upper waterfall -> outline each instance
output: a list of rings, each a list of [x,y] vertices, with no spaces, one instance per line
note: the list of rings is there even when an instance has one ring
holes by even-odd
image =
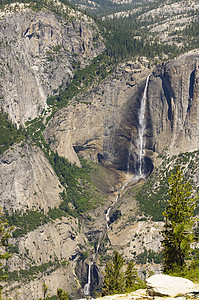
[[[144,135],[146,126],[145,115],[145,108],[146,104],[147,92],[148,85],[150,74],[147,78],[141,103],[139,114],[138,136],[137,140],[138,158],[138,175],[143,175],[145,170],[144,160],[145,150],[145,139]]]
[[[133,171],[136,175],[141,176],[145,174],[146,173],[145,162],[145,130],[146,126],[145,113],[146,102],[147,96],[147,92],[149,80],[150,75],[149,75],[146,80],[145,86],[142,98],[140,102],[140,108],[138,112],[137,137],[132,133],[131,141],[129,149],[128,161],[127,166],[127,172]]]

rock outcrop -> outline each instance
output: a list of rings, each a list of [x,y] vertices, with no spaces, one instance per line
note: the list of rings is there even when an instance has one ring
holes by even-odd
[[[7,7],[1,14],[0,27],[0,59],[1,63],[0,86],[0,104],[3,109],[15,123],[22,124],[29,120],[39,116],[44,109],[47,109],[46,101],[48,96],[58,92],[60,88],[64,88],[69,80],[73,75],[78,62],[84,66],[94,57],[102,52],[104,48],[98,29],[92,19],[68,7],[55,2],[54,11],[61,9],[58,15],[44,8],[38,11],[34,11],[30,9],[28,4],[13,4]]]
[[[60,183],[52,167],[47,159],[41,149],[31,145],[29,140],[29,143],[22,143],[14,146],[1,155],[0,160],[0,166],[1,170],[0,175],[0,204],[2,207],[10,212],[29,210],[42,209],[46,212],[51,208],[58,206],[62,202],[59,194],[62,190]]]
[[[11,243],[17,245],[19,250],[19,254],[14,254],[7,262],[10,271],[15,273],[22,274],[20,280],[23,284],[23,287],[19,288],[15,281],[10,283],[4,287],[4,292],[11,289],[12,291],[9,295],[14,298],[17,296],[18,299],[37,299],[44,296],[42,286],[45,283],[48,287],[48,293],[55,296],[58,288],[62,288],[69,291],[70,293],[79,288],[78,280],[75,274],[75,267],[81,252],[80,245],[84,245],[86,238],[79,230],[77,222],[73,217],[63,217],[62,219],[58,219],[41,226],[24,236],[16,239],[12,239]],[[20,271],[21,269],[27,272],[25,277]],[[32,274],[29,269],[30,265],[32,268]],[[35,270],[37,273],[34,274]]]
[[[194,283],[191,281],[185,278],[179,277],[174,277],[167,275],[161,274],[159,275],[154,275],[148,278],[147,281],[147,288],[149,295],[154,296],[170,296],[175,297],[181,294],[182,295],[195,292],[199,292],[198,287],[196,287]]]
[[[199,54],[197,52],[182,56],[177,59],[157,67],[153,72],[149,81],[147,99],[147,119],[146,146],[147,150],[160,153],[168,147],[170,154],[178,154],[182,152],[198,150],[199,142],[199,134],[197,129],[199,125],[199,97],[198,93],[199,81]]]

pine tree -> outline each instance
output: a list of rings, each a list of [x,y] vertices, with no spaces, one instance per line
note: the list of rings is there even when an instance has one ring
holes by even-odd
[[[10,236],[10,232],[13,228],[12,227],[8,228],[7,227],[8,224],[2,211],[2,209],[0,206],[0,249],[1,247],[0,256],[0,266],[2,266],[2,262],[1,261],[6,259],[10,257],[11,255],[6,251],[5,251],[8,245],[8,239]],[[0,281],[5,281],[7,278],[7,276],[5,275],[1,275],[0,277]],[[2,299],[1,295],[3,287],[1,285],[0,287],[0,300]],[[3,267],[0,267],[0,270],[3,270]]]
[[[166,272],[172,271],[177,268],[184,268],[187,262],[185,262],[189,255],[191,242],[193,241],[193,234],[192,230],[193,222],[193,214],[196,204],[196,199],[191,197],[192,193],[192,188],[190,182],[184,182],[183,174],[181,170],[177,166],[175,173],[172,173],[168,180],[169,187],[168,192],[168,205],[164,213],[165,221],[164,228],[162,232],[163,238],[162,244],[163,248],[163,271]]]
[[[60,300],[68,300],[69,299],[68,296],[68,292],[65,291],[60,288],[58,289],[57,290],[57,299]]]
[[[130,261],[127,266],[125,273],[125,292],[130,292],[134,291],[138,289],[143,289],[147,286],[145,286],[145,282],[141,280],[138,275],[137,270],[133,261]]]
[[[138,281],[138,276],[136,268],[135,270],[135,266],[134,262],[130,261],[128,264],[127,268],[125,272],[125,288],[127,291],[133,288],[137,281]]]
[[[44,300],[47,299],[47,294],[48,288],[45,282],[44,282],[42,287],[44,294]]]
[[[114,260],[110,260],[106,265],[106,269],[105,267],[103,286],[102,291],[102,295],[108,295],[113,294],[120,293],[124,292],[125,288],[125,279],[123,269],[124,264],[124,260],[121,255],[117,252],[115,252],[113,259]]]

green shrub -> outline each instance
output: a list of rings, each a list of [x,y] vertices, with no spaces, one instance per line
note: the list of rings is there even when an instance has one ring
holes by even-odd
[[[0,112],[0,154],[1,154],[16,142],[19,142],[25,138],[25,132],[20,125],[19,129],[17,129],[17,126],[10,121],[7,114]]]

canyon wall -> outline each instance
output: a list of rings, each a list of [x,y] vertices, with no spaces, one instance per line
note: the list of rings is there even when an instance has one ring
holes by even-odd
[[[52,149],[57,150],[59,154],[78,164],[77,153],[96,162],[100,162],[122,170],[126,170],[130,159],[130,163],[132,172],[136,172],[136,165],[135,156],[129,156],[129,151],[132,142],[131,152],[137,152],[137,144],[139,120],[139,112],[147,75],[151,71],[143,68],[140,73],[136,71],[135,64],[131,63],[130,67],[125,65],[120,70],[119,68],[114,76],[109,78],[84,96],[86,103],[82,103],[67,107],[57,113],[51,121],[45,133],[46,141],[55,139],[51,145]],[[198,150],[199,138],[197,129],[199,124],[198,103],[198,62],[199,56],[197,52],[195,53],[187,54],[177,59],[158,66],[152,71],[149,79],[146,97],[147,97],[145,110],[146,126],[144,137],[146,141],[145,146],[145,160],[147,168],[146,173],[152,169],[152,161],[164,150],[168,149],[170,155],[177,154],[188,151]]]
[[[46,101],[48,96],[58,92],[60,88],[65,88],[67,83],[73,76],[78,63],[82,67],[89,63],[91,59],[98,55],[105,49],[97,27],[92,19],[68,7],[63,5],[60,14],[64,14],[63,18],[47,9],[36,11],[29,9],[29,4],[13,4],[0,13],[1,17],[0,22],[0,60],[1,64],[0,83],[0,104],[3,109],[15,123],[24,125],[25,122],[39,116],[43,110],[47,109]]]
[[[78,154],[107,168],[106,173],[96,167],[95,182],[99,181],[104,195],[103,204],[87,215],[81,214],[81,224],[71,216],[51,221],[21,236],[10,240],[12,247],[17,246],[19,252],[14,254],[6,263],[7,268],[15,274],[20,273],[20,269],[29,270],[31,266],[47,268],[26,281],[21,278],[19,284],[15,281],[6,285],[4,290],[11,296],[20,299],[29,299],[43,297],[42,286],[44,282],[49,286],[49,293],[55,295],[58,287],[71,291],[79,289],[82,275],[82,286],[86,283],[88,262],[82,264],[82,255],[86,255],[86,250],[94,251],[93,244],[107,226],[105,216],[108,208],[114,202],[118,186],[122,186],[126,173],[114,170],[127,171],[128,165],[131,172],[136,173],[136,157],[140,107],[147,76],[150,75],[146,93],[146,105],[145,109],[146,129],[144,133],[146,173],[151,171],[158,155],[165,151],[168,156],[182,152],[198,150],[199,142],[198,130],[199,124],[198,104],[199,82],[199,52],[195,51],[172,61],[158,65],[154,70],[150,70],[147,65],[136,61],[120,64],[115,70],[113,74],[86,92],[81,94],[67,106],[56,112],[46,126],[44,136],[51,149],[81,167]],[[65,12],[68,16],[67,21],[49,10],[33,11],[26,5],[20,3],[1,13],[0,50],[1,69],[0,80],[0,106],[9,116],[11,120],[19,125],[40,116],[43,110],[50,114],[51,110],[46,101],[48,96],[56,94],[60,89],[64,89],[74,74],[78,63],[82,69],[94,57],[101,53],[105,47],[93,20],[68,8]],[[61,202],[60,193],[63,189],[52,167],[42,151],[29,138],[11,147],[0,156],[0,205],[11,213],[17,211],[22,213],[26,210],[40,210],[46,214],[51,208],[58,207]],[[157,251],[161,248],[159,229],[163,224],[144,221],[135,218],[139,213],[135,199],[124,195],[123,202],[117,204],[122,216],[120,220],[112,224],[108,234],[109,244],[112,248],[108,255],[114,249],[123,251],[126,259],[134,259],[133,253],[142,254],[143,247]],[[102,181],[98,180],[100,172],[106,175]],[[102,243],[105,250],[107,245]]]
[[[155,68],[150,78],[148,89],[147,106],[147,126],[146,139],[147,141],[146,148],[154,152],[160,153],[167,148],[170,154],[178,154],[182,152],[198,150],[199,142],[199,133],[197,129],[199,125],[199,97],[198,93],[199,87],[199,56],[197,51],[188,55],[184,55],[179,58],[159,66]]]
[[[31,145],[30,140],[29,143],[22,143],[11,148],[2,154],[0,158],[0,166],[1,170],[0,175],[0,205],[11,213],[12,212],[39,209],[44,210],[45,214],[50,208],[58,207],[62,200],[59,194],[64,189],[60,187],[60,183],[51,165],[40,148]]]

